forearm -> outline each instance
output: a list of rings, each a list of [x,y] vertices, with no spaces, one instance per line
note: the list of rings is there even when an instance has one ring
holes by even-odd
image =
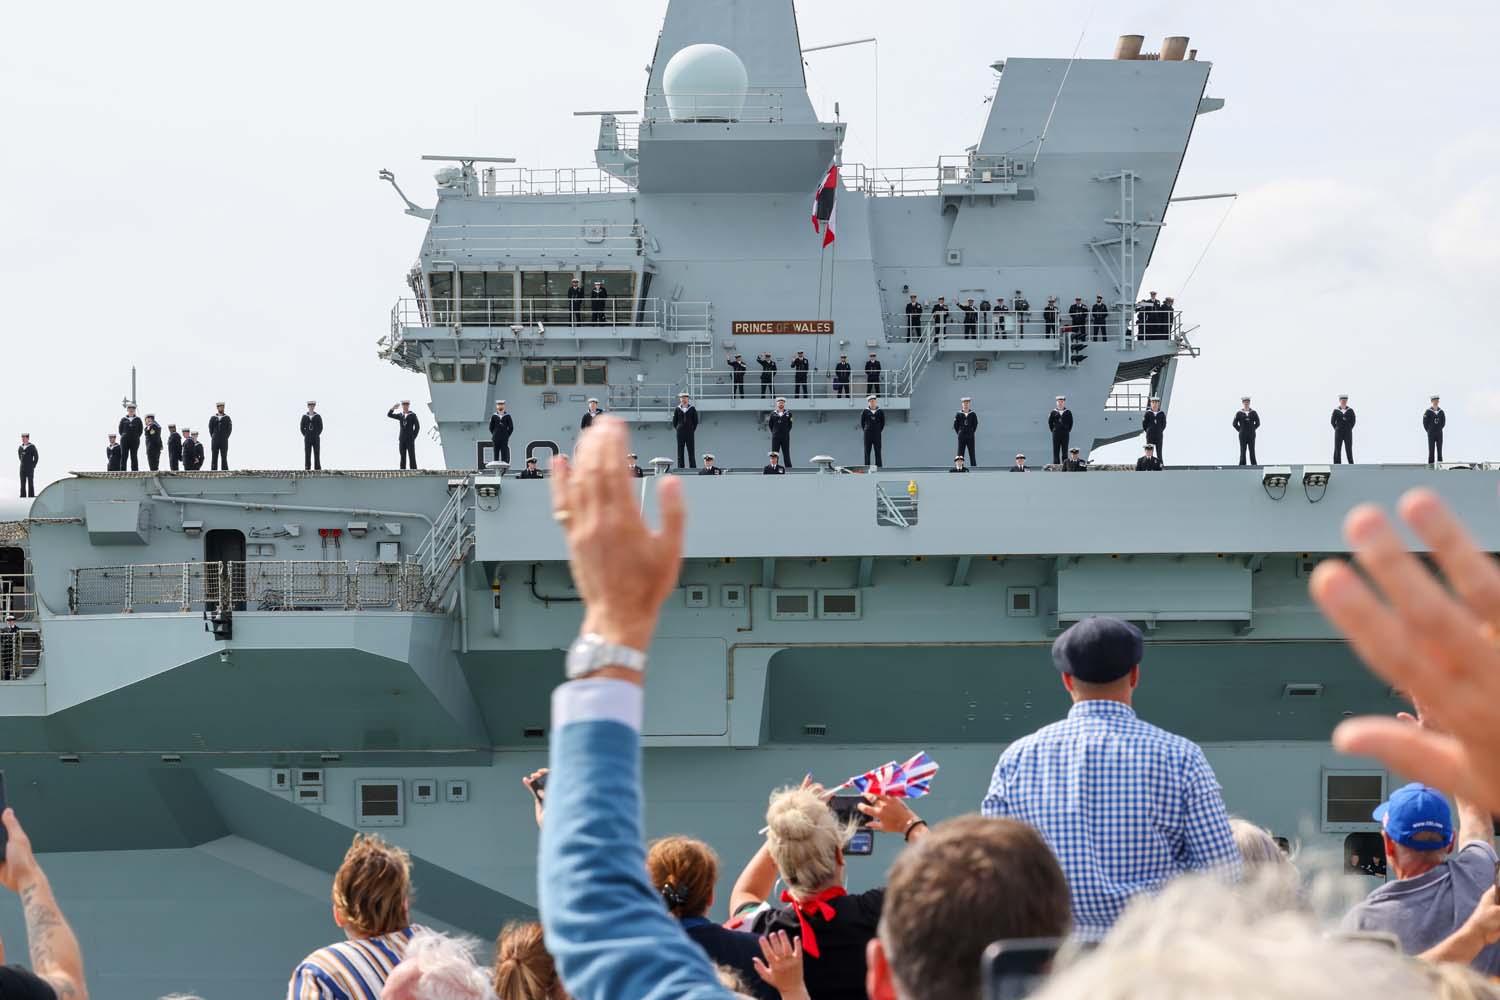
[[[1489,813],[1472,803],[1460,798],[1456,800],[1460,821],[1456,849],[1461,849],[1465,844],[1477,842],[1493,845],[1493,820]]]
[[[731,892],[730,903],[730,917],[734,916],[744,905],[761,903],[769,898],[774,887],[778,872],[775,862],[766,845],[762,845],[741,872]]]
[[[45,875],[38,869],[33,877],[19,888],[24,911],[32,970],[51,984],[61,1000],[79,1000],[86,997],[81,951],[76,938],[62,915]]]

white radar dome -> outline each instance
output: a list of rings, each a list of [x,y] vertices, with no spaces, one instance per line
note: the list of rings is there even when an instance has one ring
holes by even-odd
[[[741,117],[748,87],[748,76],[744,64],[732,50],[718,44],[701,43],[684,47],[672,56],[663,72],[662,87],[670,116],[675,121],[731,121]]]

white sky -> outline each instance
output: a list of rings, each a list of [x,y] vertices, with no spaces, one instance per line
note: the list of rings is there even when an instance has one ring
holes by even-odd
[[[98,468],[134,363],[140,370],[140,403],[166,421],[201,427],[221,397],[237,422],[232,452],[237,468],[296,465],[301,452],[296,423],[310,395],[326,415],[324,462],[331,467],[390,467],[395,427],[381,415],[394,400],[411,396],[428,424],[424,381],[376,359],[375,350],[423,232],[375,173],[388,166],[418,203],[432,203],[428,152],[515,155],[527,166],[589,166],[595,125],[572,110],[639,106],[664,1],[431,5],[271,1],[250,6],[176,2],[11,5],[0,77],[0,261],[5,297],[0,439],[30,431],[42,452],[44,482],[75,468]],[[1237,453],[1229,421],[1241,392],[1251,392],[1263,419],[1262,461],[1328,461],[1328,411],[1345,390],[1360,414],[1355,455],[1363,461],[1426,459],[1419,418],[1429,392],[1442,392],[1449,419],[1447,458],[1500,457],[1500,278],[1500,91],[1494,83],[1497,8],[1482,0],[1451,0],[1418,9],[1386,0],[1187,2],[1012,0],[1002,3],[802,0],[798,7],[804,45],[878,34],[880,158],[884,165],[927,165],[978,140],[997,57],[1069,55],[1087,20],[1082,56],[1108,57],[1118,33],[1185,34],[1215,67],[1208,92],[1228,107],[1200,120],[1177,193],[1239,192],[1242,196],[1187,291],[1181,285],[1228,203],[1175,206],[1146,285],[1177,296],[1204,355],[1181,366],[1166,448],[1174,463],[1233,462]],[[873,160],[875,51],[867,47],[809,55],[809,86],[825,116],[836,98],[850,127],[846,159]]]

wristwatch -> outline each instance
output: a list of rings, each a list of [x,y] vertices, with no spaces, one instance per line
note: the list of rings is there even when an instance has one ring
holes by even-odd
[[[585,633],[573,641],[566,655],[565,672],[567,679],[571,680],[594,672],[605,667],[620,667],[643,672],[646,665],[646,652],[622,645],[608,643],[597,633]]]

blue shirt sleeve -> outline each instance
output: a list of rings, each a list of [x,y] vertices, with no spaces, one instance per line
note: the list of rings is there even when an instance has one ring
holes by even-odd
[[[1193,745],[1188,763],[1187,780],[1184,785],[1182,866],[1187,871],[1210,869],[1220,873],[1226,881],[1239,881],[1242,869],[1242,859],[1234,840],[1220,786],[1210,765],[1200,749]]]
[[[731,1000],[703,951],[672,918],[646,879],[642,816],[641,757],[639,729],[641,688],[626,681],[597,680],[565,683],[554,693],[549,775],[541,845],[539,898],[546,943],[571,997],[582,1000]]]

